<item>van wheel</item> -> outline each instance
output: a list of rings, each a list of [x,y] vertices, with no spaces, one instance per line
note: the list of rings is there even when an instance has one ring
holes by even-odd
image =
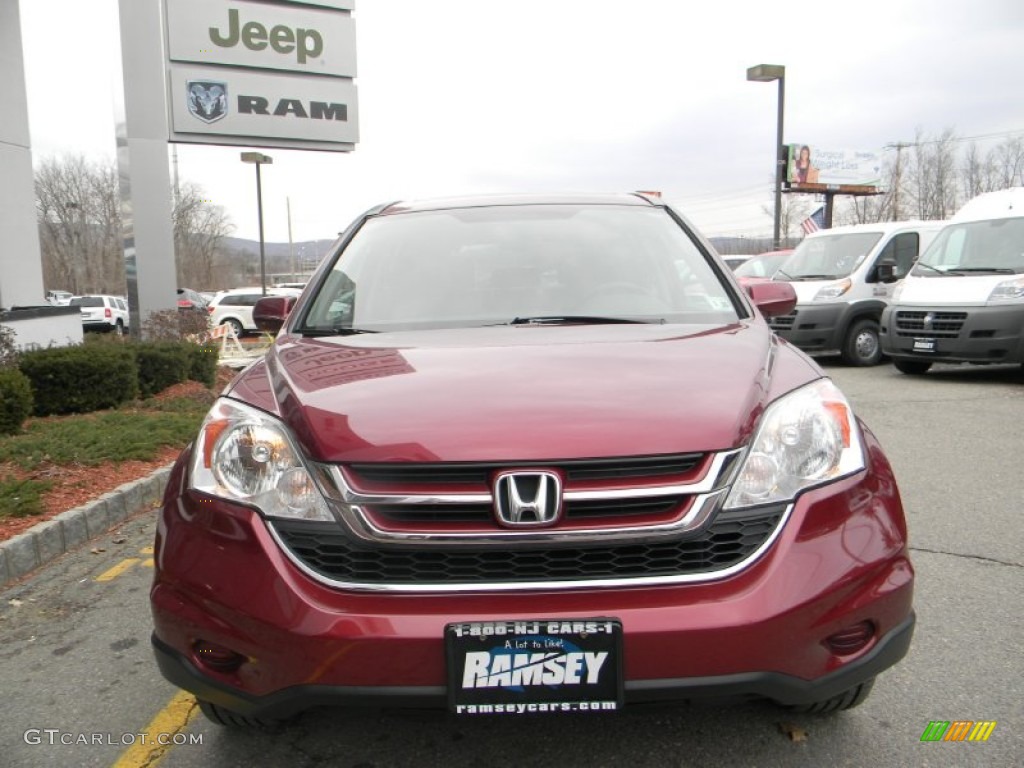
[[[853,323],[848,332],[842,350],[842,358],[845,363],[855,366],[874,366],[881,362],[882,354],[879,335],[879,324],[873,320],[863,319]]]
[[[787,707],[791,711],[810,714],[829,714],[854,708],[864,702],[873,688],[874,677],[864,682],[851,688],[829,699],[804,705]]]
[[[205,700],[198,699],[197,702],[204,716],[212,722],[218,725],[231,728],[254,730],[267,732],[279,729],[285,722],[280,720],[264,719],[248,717]]]
[[[921,375],[926,373],[932,366],[932,362],[909,360],[894,360],[894,365],[896,369],[905,374],[912,375]]]

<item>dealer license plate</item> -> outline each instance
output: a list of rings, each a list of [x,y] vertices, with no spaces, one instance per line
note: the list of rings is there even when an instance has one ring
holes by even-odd
[[[453,623],[446,626],[445,636],[448,670],[449,706],[457,714],[520,714],[617,710],[622,705],[621,622],[608,618],[569,619],[519,620]]]
[[[913,351],[922,352],[934,352],[936,348],[936,340],[933,338],[915,338],[913,341]]]

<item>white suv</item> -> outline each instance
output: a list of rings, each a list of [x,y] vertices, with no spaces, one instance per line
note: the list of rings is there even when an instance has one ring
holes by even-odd
[[[207,307],[210,314],[210,326],[214,327],[226,323],[231,325],[237,337],[241,337],[246,332],[254,332],[258,330],[253,319],[253,309],[256,302],[263,294],[259,287],[253,288],[238,288],[218,292]],[[299,295],[301,290],[289,288],[267,288],[267,295]]]
[[[70,306],[79,307],[84,331],[92,331],[113,332],[120,336],[129,330],[129,310],[126,300],[121,297],[106,295],[87,295],[73,297],[70,301]]]

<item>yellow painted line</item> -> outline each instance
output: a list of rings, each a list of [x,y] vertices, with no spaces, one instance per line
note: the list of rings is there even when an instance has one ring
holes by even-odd
[[[154,554],[154,546],[148,546],[140,549],[139,554],[150,555]]]
[[[174,736],[185,731],[198,712],[198,705],[193,695],[180,690],[141,732],[146,735],[144,739],[140,738],[122,753],[111,768],[153,768],[173,746]]]
[[[155,567],[155,563],[154,558],[150,557],[142,562],[143,567],[151,568]]]
[[[101,582],[110,581],[119,576],[126,571],[130,569],[135,565],[140,562],[140,558],[127,558],[98,576],[94,581]]]

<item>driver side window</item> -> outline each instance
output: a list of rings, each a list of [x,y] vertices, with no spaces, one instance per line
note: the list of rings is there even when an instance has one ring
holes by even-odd
[[[886,263],[890,263],[895,265],[894,275],[898,279],[906,276],[916,261],[919,254],[919,235],[915,232],[909,232],[896,235],[885,246],[876,261],[876,265]]]

